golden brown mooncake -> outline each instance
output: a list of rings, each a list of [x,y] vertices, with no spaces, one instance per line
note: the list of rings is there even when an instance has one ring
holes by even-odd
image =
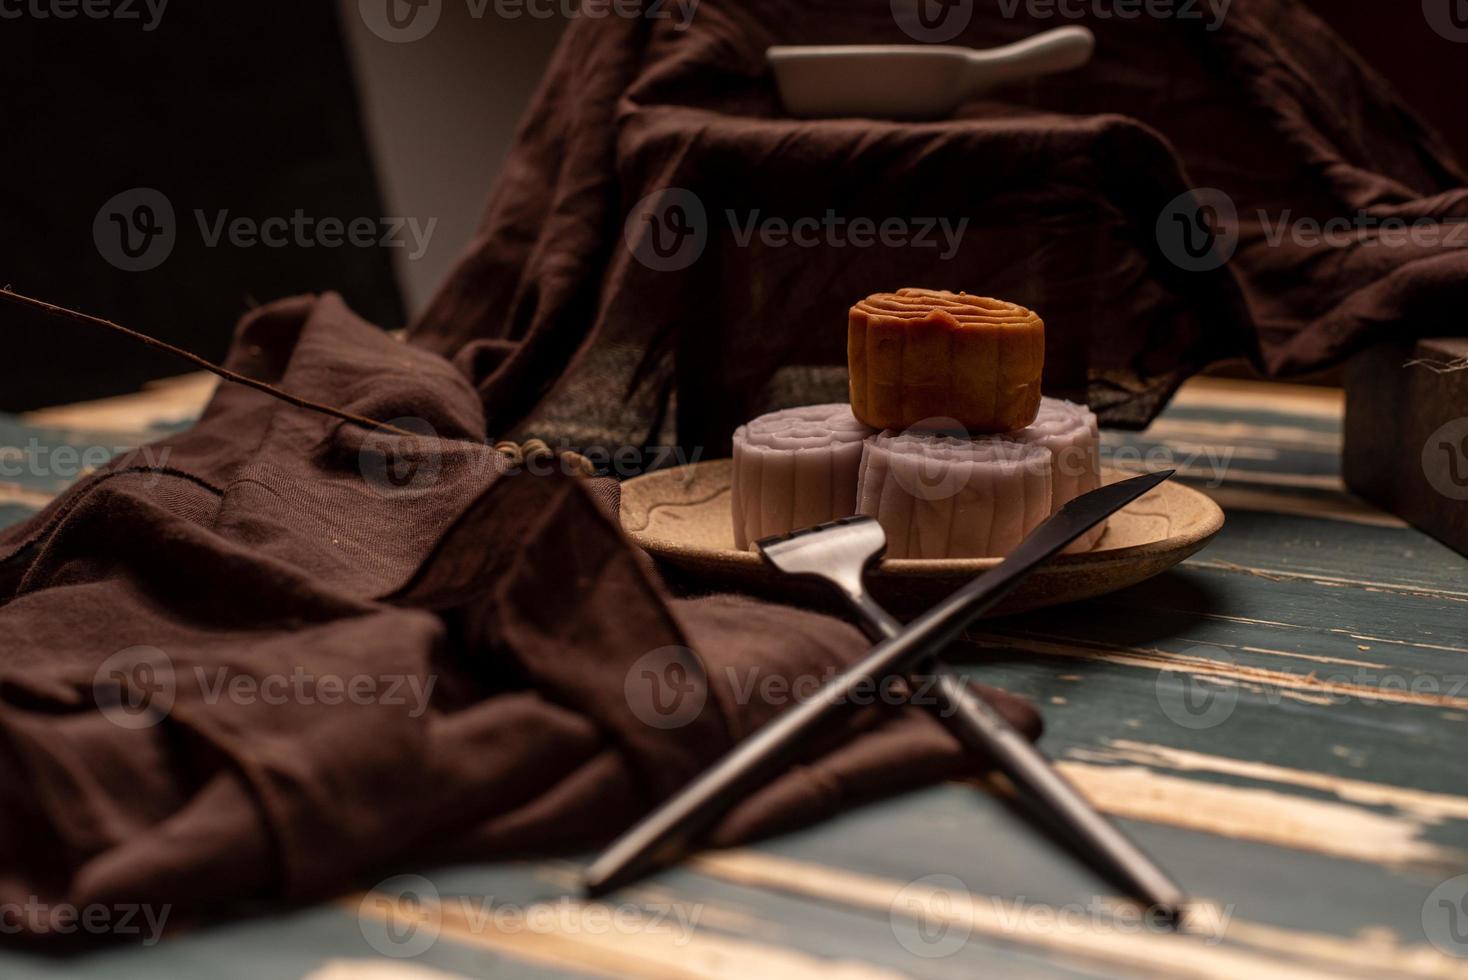
[[[850,308],[848,328],[848,356],[851,409],[864,424],[879,429],[901,429],[951,418],[972,433],[1005,432],[1023,428],[1034,422],[1040,405],[1044,346],[1044,323],[1032,310],[1001,300],[945,291],[907,288],[870,296]]]

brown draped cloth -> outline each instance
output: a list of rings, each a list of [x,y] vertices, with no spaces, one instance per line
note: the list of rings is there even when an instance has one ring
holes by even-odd
[[[27,522],[0,533],[0,909],[144,905],[176,922],[243,899],[320,897],[415,863],[502,857],[595,844],[629,824],[790,703],[770,677],[804,693],[867,649],[856,630],[832,618],[733,596],[670,600],[645,559],[616,526],[614,482],[515,470],[491,447],[477,392],[447,360],[384,335],[329,297],[280,301],[241,324],[228,367],[302,395],[398,425],[406,436],[305,412],[259,392],[225,384],[194,428],[114,461]],[[983,769],[925,709],[887,704],[875,694],[844,716],[844,728],[726,816],[708,840],[723,845],[819,818],[857,800]],[[1031,736],[1040,724],[1027,702],[1001,692],[984,693]],[[52,934],[48,919],[7,913],[6,934]]]
[[[587,18],[572,23],[526,120],[471,250],[412,333],[414,341],[453,358],[477,386],[491,415],[528,433],[613,444],[676,440],[718,455],[739,423],[769,407],[841,397],[845,308],[866,293],[912,285],[996,295],[1037,308],[1047,323],[1046,390],[1087,400],[1109,425],[1144,426],[1188,375],[1216,359],[1245,354],[1270,373],[1320,369],[1385,336],[1459,334],[1468,293],[1468,248],[1382,241],[1376,221],[1468,218],[1464,172],[1373,71],[1298,0],[1234,0],[1217,29],[1208,3],[1186,4],[1198,18],[1084,19],[1098,36],[1094,61],[1084,69],[996,89],[945,121],[793,120],[783,115],[764,54],[770,44],[913,43],[897,25],[890,0],[703,0],[686,29],[674,3],[660,4],[666,19]],[[969,219],[958,250],[916,247],[802,247],[741,240],[751,220],[824,218],[828,211],[842,219]],[[624,221],[647,196],[670,187],[692,193],[702,208],[703,252],[683,270],[663,271],[637,260],[624,237]],[[1197,188],[1221,191],[1238,216],[1215,219],[1239,244],[1226,265],[1194,271],[1160,244],[1159,222],[1179,195]],[[946,4],[969,25],[948,43],[988,47],[1072,22],[1028,17],[1022,1]],[[1270,239],[1280,220],[1354,219],[1365,231],[1347,246]],[[1444,40],[1422,57],[1458,58],[1460,46]]]

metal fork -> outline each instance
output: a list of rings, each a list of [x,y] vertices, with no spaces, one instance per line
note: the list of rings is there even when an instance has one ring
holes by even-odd
[[[1178,916],[1186,900],[1181,888],[1109,820],[1094,809],[1052,765],[1045,755],[972,690],[967,681],[935,657],[927,666],[935,679],[936,709],[944,722],[968,750],[987,757],[1018,786],[1026,790],[1104,866],[1129,885],[1135,896],[1166,915]],[[902,631],[902,624],[881,607],[864,587],[864,572],[885,552],[886,538],[880,524],[871,517],[851,517],[759,541],[755,544],[769,565],[786,574],[818,579],[835,586],[858,617],[863,629],[876,643],[893,637]]]

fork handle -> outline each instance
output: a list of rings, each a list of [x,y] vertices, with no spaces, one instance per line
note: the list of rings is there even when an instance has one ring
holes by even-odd
[[[1177,916],[1186,900],[1181,888],[1112,822],[1097,811],[1055,768],[1047,757],[969,686],[966,680],[936,656],[926,664],[936,678],[937,709],[941,719],[968,750],[988,758],[1015,783],[1030,792],[1051,816],[1080,841],[1098,859],[1131,886],[1136,896],[1167,914]],[[865,632],[875,642],[893,638],[904,628],[864,590],[846,594]]]

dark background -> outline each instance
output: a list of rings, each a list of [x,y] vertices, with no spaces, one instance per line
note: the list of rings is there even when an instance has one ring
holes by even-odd
[[[332,3],[173,3],[151,33],[139,21],[23,18],[0,20],[0,88],[9,98],[3,159],[4,220],[0,227],[0,278],[18,291],[112,318],[215,359],[224,354],[234,321],[253,305],[290,294],[336,288],[364,315],[388,327],[401,325],[405,315],[388,253],[376,248],[208,248],[193,216],[194,209],[260,218],[292,215],[297,207],[316,217],[384,215],[358,111],[349,64]],[[12,410],[135,389],[145,378],[181,373],[187,366],[78,325],[6,309],[0,312],[6,370],[0,409]],[[97,211],[114,195],[138,187],[154,187],[170,198],[176,213],[177,246],[163,263],[151,271],[125,271],[109,264],[93,239]]]
[[[171,0],[156,30],[144,31],[141,21],[0,19],[0,90],[6,98],[4,151],[0,153],[0,280],[23,292],[117,320],[216,359],[222,356],[237,318],[254,305],[297,293],[336,289],[363,317],[393,329],[425,301],[470,235],[516,124],[564,23],[550,20],[469,19],[462,3],[446,0],[443,19],[429,39],[392,45],[367,31],[354,0],[260,0],[246,4]],[[135,390],[146,379],[182,372],[188,366],[87,328],[0,307],[0,363],[6,364],[0,409],[12,411]],[[1468,161],[1468,138],[1459,104],[1468,84],[1468,47],[1449,44],[1430,30],[1416,0],[1308,0]],[[206,246],[194,210],[260,219],[292,215],[298,207],[314,218],[410,216],[438,222],[428,256],[410,265],[401,249]],[[112,195],[140,187],[158,188],[174,204],[177,241],[168,259],[151,271],[127,272],[108,263],[94,240],[93,220]]]

